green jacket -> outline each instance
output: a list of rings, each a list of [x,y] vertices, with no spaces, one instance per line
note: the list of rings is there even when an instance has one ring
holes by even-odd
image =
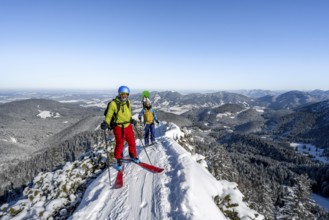
[[[115,100],[120,103],[120,110],[117,114],[117,120],[115,121],[118,125],[123,124],[125,128],[129,126],[132,116],[131,104],[129,100],[123,102],[118,98],[120,97],[116,97]],[[108,111],[105,117],[105,120],[107,124],[110,124],[113,114],[117,112],[117,104],[114,102],[116,101],[111,101]],[[129,107],[128,109],[127,102],[129,102]]]

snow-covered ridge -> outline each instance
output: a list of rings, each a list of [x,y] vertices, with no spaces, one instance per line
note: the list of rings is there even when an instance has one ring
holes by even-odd
[[[157,174],[153,174],[132,163],[125,164],[124,179],[124,187],[120,189],[114,189],[109,185],[108,174],[104,172],[86,191],[83,201],[70,219],[79,219],[83,218],[92,219],[218,219],[229,219],[222,213],[235,213],[241,219],[264,219],[264,217],[248,207],[242,200],[243,196],[237,188],[237,184],[226,181],[217,181],[208,171],[205,167],[204,157],[199,155],[192,155],[175,141],[184,136],[183,132],[176,125],[172,124],[166,125],[162,124],[157,130],[159,138],[157,138],[158,143],[153,147],[147,149],[148,154],[153,164],[165,169],[164,173]],[[140,160],[148,162],[147,156],[140,148]],[[116,179],[112,176],[111,181]],[[142,146],[141,141],[138,146]]]
[[[229,219],[226,213],[233,213],[241,219],[264,219],[264,217],[253,210],[242,200],[243,196],[235,184],[224,180],[218,182],[208,171],[206,162],[202,155],[193,155],[182,147],[177,141],[185,136],[176,124],[161,123],[156,129],[158,143],[154,147],[143,148],[143,143],[136,139],[139,156],[142,161],[164,168],[163,172],[159,174],[154,174],[133,163],[125,163],[124,176],[124,186],[120,189],[114,189],[113,184],[117,173],[114,167],[109,168],[112,185],[110,185],[109,174],[105,167],[105,155],[102,149],[105,144],[101,146],[95,146],[94,152],[79,161],[68,163],[61,169],[54,172],[41,173],[35,178],[31,187],[27,187],[24,191],[25,198],[11,204],[5,204],[0,207],[0,219],[47,219],[47,217],[57,217],[75,219],[210,219]],[[96,178],[87,188],[83,196],[78,189],[90,178]],[[80,201],[80,204],[73,214],[69,213]],[[127,148],[123,154],[128,155]]]

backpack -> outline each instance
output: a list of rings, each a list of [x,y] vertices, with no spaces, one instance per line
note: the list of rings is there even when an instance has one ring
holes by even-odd
[[[116,103],[117,107],[117,112],[113,112],[115,113],[113,114],[109,125],[109,130],[112,130],[117,124],[116,125],[117,115],[120,109],[121,104],[120,106],[120,104],[116,99],[112,99],[107,105],[107,107],[104,112],[104,116],[106,116],[108,112],[109,108],[111,102],[114,101]],[[130,103],[129,99],[126,103],[126,104],[129,109]]]
[[[144,123],[148,124],[150,123],[154,123],[154,119],[153,112],[150,108],[149,110],[145,109],[144,116]]]

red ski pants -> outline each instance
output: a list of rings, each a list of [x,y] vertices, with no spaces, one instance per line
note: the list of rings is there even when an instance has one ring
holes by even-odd
[[[115,126],[113,130],[114,136],[115,136],[116,146],[114,150],[114,156],[116,159],[120,159],[122,157],[122,153],[124,148],[124,142],[126,139],[126,143],[127,141],[129,148],[128,146],[129,155],[134,158],[138,157],[137,156],[135,139],[132,125],[130,123],[128,127],[126,127],[122,132],[122,127],[120,126]]]

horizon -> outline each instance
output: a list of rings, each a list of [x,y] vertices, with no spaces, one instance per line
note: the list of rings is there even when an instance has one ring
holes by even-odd
[[[212,90],[198,89],[190,90],[186,89],[174,90],[169,89],[165,90],[157,90],[143,89],[139,89],[131,88],[131,94],[135,94],[140,93],[146,90],[150,91],[151,92],[168,92],[172,91],[173,92],[184,93],[188,94],[189,93],[193,93],[197,92],[202,93],[206,93],[227,92],[249,92],[253,91],[270,92],[285,92],[296,91],[305,92],[320,91],[325,92],[329,91],[329,90],[314,89],[308,90],[298,90],[294,89],[282,90],[258,89],[249,89],[217,90]],[[114,89],[87,89],[65,88],[52,88],[48,89],[40,88],[42,89],[36,88],[26,88],[28,89],[20,88],[12,88],[6,89],[0,88],[0,93],[3,92],[42,92],[57,92],[62,93],[66,92],[87,93],[85,94],[92,93],[105,93],[109,92],[112,93],[116,93],[118,89],[112,88]]]
[[[86,0],[60,1],[46,1],[2,0],[0,4],[0,19],[2,30],[0,37],[0,72],[1,76],[0,89],[64,89],[103,90],[117,88],[121,85],[127,85],[131,88],[146,88],[150,90],[251,90],[255,88],[274,91],[291,90],[307,91],[316,89],[329,90],[329,86],[326,81],[329,70],[329,29],[328,1],[264,1],[260,0],[244,1],[237,0],[229,1],[212,1],[202,2],[194,0],[188,1],[155,1],[146,0],[136,1],[128,0],[124,2],[103,0],[92,2]]]

